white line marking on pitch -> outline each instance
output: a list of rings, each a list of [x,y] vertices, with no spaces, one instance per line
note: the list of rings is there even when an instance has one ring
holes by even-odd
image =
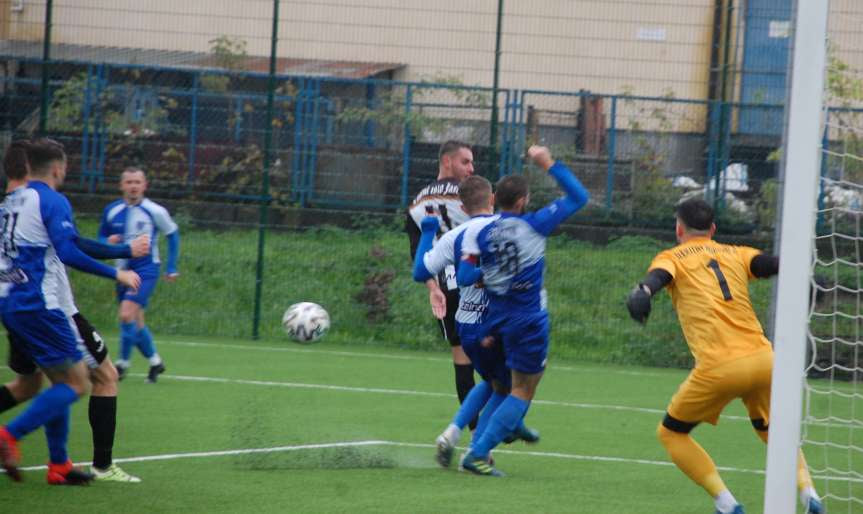
[[[115,463],[127,463],[172,460],[192,458],[205,458],[249,454],[272,453],[350,447],[383,446],[431,449],[436,448],[434,444],[413,443],[379,440],[368,440],[364,441],[343,442],[244,449],[166,454],[123,458],[114,458]],[[516,450],[496,449],[496,454],[564,459],[598,462],[650,465],[654,466],[673,467],[673,462],[617,457],[584,455],[554,452],[520,451]],[[765,471],[742,468],[730,467],[718,467],[719,471],[764,475]],[[851,477],[815,476],[816,479],[863,483],[863,479]],[[35,471],[48,469],[45,465],[21,467],[20,471]],[[78,463],[84,466],[90,466],[90,462]]]
[[[450,363],[451,359],[436,357],[426,357],[406,355],[398,355],[382,353],[373,353],[327,350],[307,348],[278,347],[247,345],[240,345],[216,343],[205,343],[163,339],[160,344],[164,343],[192,347],[213,347],[231,349],[266,351],[278,352],[301,353],[332,355],[351,357],[378,358],[384,359],[441,362]],[[647,376],[662,377],[667,375],[659,373],[614,369],[602,367],[604,372],[636,376]],[[595,368],[587,367],[576,367],[551,364],[549,369],[577,372],[586,372],[595,371]]]
[[[428,397],[455,398],[454,394],[411,390],[355,387],[324,384],[316,384],[222,378],[165,374],[160,377],[182,381],[220,383],[291,388],[328,390],[363,393],[371,393]],[[532,400],[533,404],[576,408],[634,412],[656,415],[663,415],[665,410],[661,409],[616,405],[569,402],[546,400]],[[811,426],[850,429],[859,429],[863,427],[838,423],[807,423]],[[727,420],[750,422],[749,417],[723,414],[720,419]],[[146,377],[146,374],[138,373],[130,373],[129,376]]]

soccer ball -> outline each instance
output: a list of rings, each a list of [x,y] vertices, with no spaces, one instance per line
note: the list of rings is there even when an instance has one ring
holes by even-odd
[[[309,343],[318,340],[326,333],[330,326],[330,317],[326,310],[318,304],[310,302],[302,302],[290,306],[285,312],[282,319],[282,326],[291,338],[300,343]]]

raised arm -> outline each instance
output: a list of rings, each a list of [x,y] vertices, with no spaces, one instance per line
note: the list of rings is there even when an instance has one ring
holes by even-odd
[[[528,151],[528,155],[536,165],[549,173],[556,181],[565,194],[563,198],[558,199],[533,214],[530,222],[536,230],[545,235],[549,234],[561,223],[567,218],[585,206],[589,200],[589,193],[566,165],[559,161],[554,161],[548,148],[534,145]]]
[[[413,279],[418,282],[425,282],[434,278],[434,273],[427,268],[425,263],[425,259],[427,252],[431,251],[433,246],[435,236],[440,226],[437,216],[427,216],[421,220],[421,235],[417,243],[414,258]]]

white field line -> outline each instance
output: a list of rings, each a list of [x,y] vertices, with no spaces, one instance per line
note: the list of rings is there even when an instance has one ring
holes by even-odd
[[[456,398],[455,394],[400,389],[372,388],[319,384],[222,378],[214,377],[190,376],[165,374],[160,377],[182,381],[203,382],[260,386],[326,390],[363,393],[448,398]],[[605,410],[642,413],[654,415],[665,415],[665,410],[661,409],[616,405],[556,401],[550,400],[532,400],[532,404],[575,408]],[[809,423],[810,426],[850,429],[860,429],[860,426],[837,423]],[[720,419],[749,422],[749,417],[723,414]],[[146,377],[146,374],[138,373],[130,373],[129,376]]]
[[[206,458],[249,454],[274,453],[348,447],[384,446],[430,449],[436,448],[434,444],[412,443],[378,440],[358,441],[260,448],[167,454],[122,458],[114,458],[115,463],[127,463],[172,460],[192,458]],[[669,467],[674,467],[673,462],[617,457],[584,455],[554,452],[523,451],[500,449],[495,449],[495,454],[500,454],[546,458],[565,459],[609,463],[636,464]],[[718,467],[719,471],[727,472],[764,475],[764,471],[742,468],[730,467]],[[863,479],[850,477],[816,476],[815,479],[863,483]],[[19,468],[23,471],[34,471],[45,470],[48,466],[40,465]],[[90,462],[78,463],[84,466],[90,466]]]
[[[305,353],[351,357],[373,358],[382,359],[420,361],[450,363],[451,359],[439,357],[432,357],[408,355],[398,355],[385,353],[341,351],[299,347],[291,343],[294,347],[289,346],[279,347],[266,346],[192,342],[160,338],[159,344],[169,344],[192,347],[209,347],[246,350],[295,353]],[[603,368],[605,372],[625,375],[661,377],[665,374],[640,371],[621,370],[613,368],[609,369]],[[577,372],[590,372],[596,369],[588,366],[583,367],[563,366],[551,364],[549,369]]]

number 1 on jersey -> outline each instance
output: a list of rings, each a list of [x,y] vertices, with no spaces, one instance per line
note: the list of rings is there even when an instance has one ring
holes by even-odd
[[[715,274],[725,301],[729,301],[733,300],[733,298],[725,276],[721,269],[717,260],[713,259],[709,261],[708,266],[713,270]]]

